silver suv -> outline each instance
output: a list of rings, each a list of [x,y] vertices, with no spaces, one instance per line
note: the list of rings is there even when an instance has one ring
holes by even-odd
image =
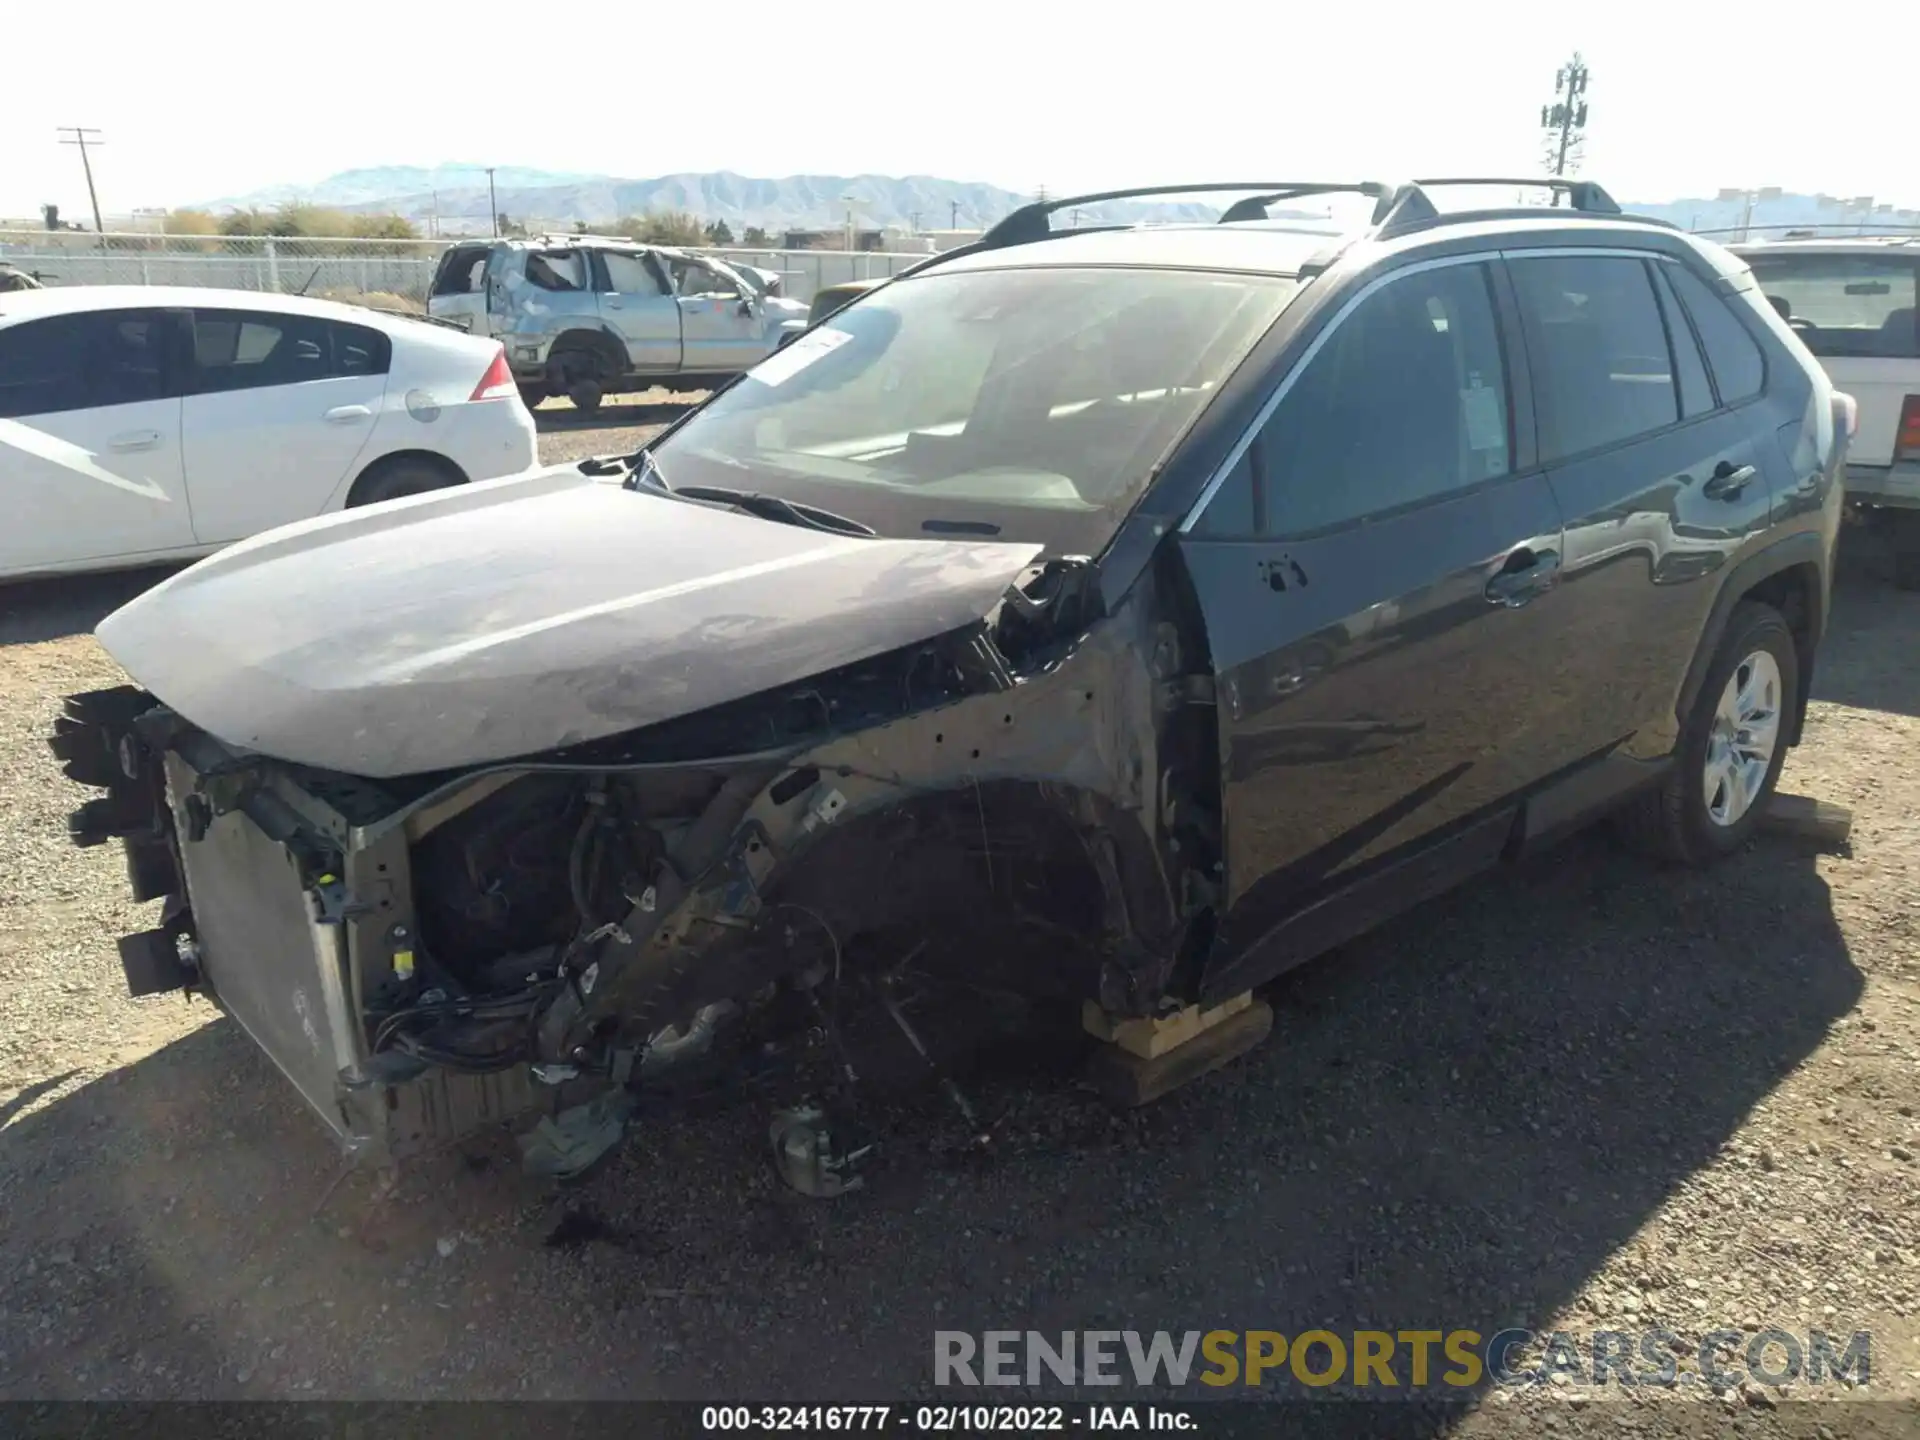
[[[455,244],[441,257],[430,292],[429,314],[502,341],[523,396],[531,406],[552,395],[566,395],[581,411],[594,411],[606,394],[662,386],[683,390],[708,389],[755,364],[806,324],[806,305],[780,297],[761,275],[744,272],[716,258],[608,237],[572,235]]]

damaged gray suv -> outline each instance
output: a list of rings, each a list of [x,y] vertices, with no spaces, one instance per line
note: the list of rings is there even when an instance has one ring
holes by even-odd
[[[260,1044],[351,1151],[388,1160],[509,1118],[541,1116],[553,1169],[590,1157],[636,1103],[723,1077],[855,1073],[843,1042],[863,1010],[938,1019],[927,984],[1040,997],[1093,1028],[1234,1008],[1253,986],[1421,900],[1609,812],[1666,857],[1705,864],[1747,840],[1800,729],[1824,625],[1851,409],[1725,249],[1620,211],[1595,185],[1558,184],[1569,206],[1441,212],[1430,183],[1253,186],[1213,224],[1051,229],[1052,212],[1117,196],[1067,198],[1021,209],[970,248],[931,258],[819,322],[635,454],[371,506],[254,537],[170,579],[105,619],[97,634],[137,684],[72,697],[51,745],[71,778],[106,791],[71,818],[76,843],[124,842],[134,896],[164,902],[157,927],[120,942],[131,991],[210,995]],[[1349,232],[1266,215],[1267,204],[1346,191],[1372,201],[1370,222]]]

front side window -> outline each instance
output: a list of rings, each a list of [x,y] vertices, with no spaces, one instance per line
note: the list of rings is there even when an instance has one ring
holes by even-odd
[[[696,262],[675,260],[672,265],[678,293],[683,296],[740,298],[739,287],[734,281],[711,268]]]
[[[167,318],[159,312],[142,310],[90,311],[29,321],[0,330],[0,418],[16,418],[135,403],[167,397],[165,357]]]
[[[1895,254],[1772,254],[1747,257],[1762,293],[1817,357],[1920,358],[1920,327],[1915,318],[1920,305],[1920,257]]]
[[[1544,460],[1553,460],[1615,445],[1675,423],[1681,416],[1667,337],[1645,261],[1631,257],[1556,256],[1513,260],[1509,265],[1528,333]]]
[[[666,481],[756,489],[833,509],[887,534],[967,533],[1033,540],[1058,553],[1093,553],[1140,497],[1155,468],[1296,292],[1296,280],[1193,271],[1045,267],[935,273],[885,286],[768,358],[698,412],[656,450]]]
[[[1271,532],[1291,534],[1321,530],[1438,497],[1509,473],[1511,449],[1507,379],[1496,317],[1484,265],[1464,263],[1393,278],[1341,320],[1295,381],[1254,444]]]

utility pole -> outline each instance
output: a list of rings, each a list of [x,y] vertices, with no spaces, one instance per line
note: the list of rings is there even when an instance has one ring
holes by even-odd
[[[486,167],[489,185],[491,233],[496,238],[499,234],[499,214],[494,179],[495,167]]]
[[[1545,136],[1545,155],[1552,174],[1561,177],[1568,173],[1569,165],[1577,172],[1583,149],[1588,117],[1588,105],[1584,97],[1589,83],[1589,71],[1580,53],[1576,51],[1569,62],[1556,75],[1555,101],[1542,107],[1540,124]]]
[[[958,230],[957,220],[958,201],[950,201],[950,223],[949,230]]]
[[[88,146],[105,144],[103,140],[96,138],[102,133],[97,129],[89,127],[55,127],[58,132],[69,134],[73,138],[63,139],[60,143],[78,146],[82,161],[97,234],[104,233],[88,152]]]

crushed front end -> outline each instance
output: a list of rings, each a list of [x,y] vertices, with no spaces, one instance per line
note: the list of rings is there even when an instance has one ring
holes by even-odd
[[[107,792],[71,817],[74,843],[124,842],[135,897],[165,900],[159,925],[119,946],[134,995],[184,989],[212,998],[265,1050],[351,1154],[384,1164],[534,1111],[606,1121],[594,1097],[663,1090],[714,1070],[773,1065],[795,1045],[818,1044],[853,989],[864,984],[906,1031],[898,964],[862,971],[872,953],[914,956],[913,935],[997,922],[1045,941],[1010,979],[973,973],[979,988],[1040,983],[1074,1011],[1088,997],[1117,1012],[1143,1012],[1167,985],[1206,886],[1162,823],[1177,803],[1157,739],[1183,703],[1163,670],[1178,659],[1137,608],[1090,628],[1084,566],[1047,565],[991,619],[691,715],[519,760],[374,779],[272,758],[219,740],[136,687],[73,696],[52,743],[69,777]],[[974,939],[963,956],[1002,954],[1014,949]],[[576,1129],[555,1143],[596,1150]]]

